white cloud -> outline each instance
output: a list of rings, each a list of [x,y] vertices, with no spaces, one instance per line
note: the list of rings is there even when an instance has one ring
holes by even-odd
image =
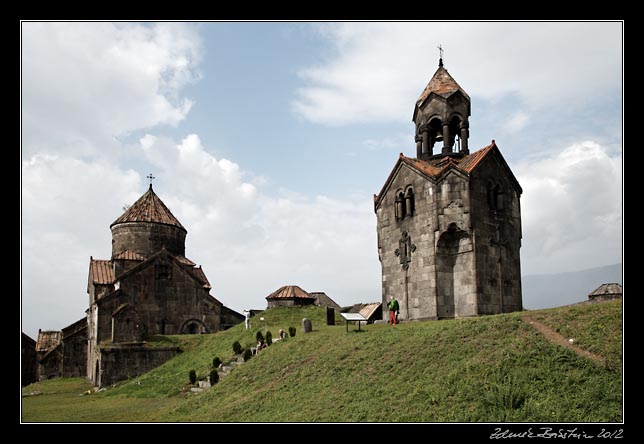
[[[135,190],[142,188],[141,180],[137,173],[130,170],[122,170],[112,164],[102,161],[85,161],[66,156],[36,155],[22,162],[21,284],[22,288],[23,329],[32,336],[39,329],[59,329],[82,317],[88,305],[86,290],[89,257],[109,258],[111,251],[111,238],[109,226],[121,213],[123,204],[133,202],[138,196]]]
[[[335,53],[319,64],[299,71],[304,84],[298,91],[292,108],[310,121],[331,125],[339,125],[358,122],[408,122],[413,110],[412,106],[437,67],[439,42],[445,49],[445,66],[469,95],[494,100],[508,94],[516,94],[531,108],[575,107],[616,94],[621,95],[621,77],[622,51],[620,23],[540,23],[536,22],[504,23],[430,23],[332,23],[319,26],[320,35],[334,45]]]
[[[217,159],[204,148],[198,136],[192,133],[177,143],[170,139],[146,135],[131,150],[137,151],[155,165],[155,191],[187,229],[186,255],[202,266],[213,287],[212,294],[232,309],[265,308],[265,296],[283,284],[297,284],[310,291],[325,291],[340,304],[354,302],[356,298],[377,300],[379,296],[379,264],[377,259],[375,217],[369,196],[350,196],[345,201],[322,196],[310,197],[285,189],[275,198],[262,193],[258,187],[243,179],[245,175],[239,165],[226,159]],[[123,170],[108,161],[84,161],[62,156],[37,155],[23,162],[23,329],[31,334],[39,328],[61,328],[81,317],[87,307],[86,283],[89,255],[106,260],[111,256],[110,224],[123,212],[123,205],[133,203],[145,190],[144,180],[132,171]]]
[[[558,154],[538,161],[517,165],[515,173],[524,190],[521,200],[523,232],[522,263],[522,274],[552,273],[562,271],[571,271],[620,262],[622,258],[622,155],[609,156],[609,150],[592,141],[586,141],[569,146]]]
[[[79,155],[98,154],[118,150],[119,146],[113,139],[135,130],[163,124],[173,125],[184,119],[192,104],[191,100],[177,96],[181,88],[199,76],[195,68],[201,56],[200,42],[190,26],[172,23],[147,24],[127,23],[95,23],[69,22],[61,23],[27,22],[22,24],[22,57],[23,153],[29,155],[44,151]]]

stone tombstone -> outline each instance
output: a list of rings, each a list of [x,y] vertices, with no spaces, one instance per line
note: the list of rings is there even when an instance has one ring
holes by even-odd
[[[326,321],[327,325],[335,325],[335,312],[333,307],[327,307],[326,310]]]
[[[303,318],[302,321],[302,327],[303,333],[308,333],[312,331],[312,324],[311,320],[307,318]]]

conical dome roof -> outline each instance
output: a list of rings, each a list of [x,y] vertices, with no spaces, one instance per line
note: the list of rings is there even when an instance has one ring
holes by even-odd
[[[117,219],[109,227],[119,224],[133,222],[147,222],[156,223],[174,226],[187,231],[162,201],[154,192],[151,184],[148,191],[144,194]]]
[[[447,97],[456,91],[460,91],[468,101],[470,100],[469,96],[460,86],[441,64],[425,88],[417,101],[417,106],[420,106],[432,92],[443,97]]]

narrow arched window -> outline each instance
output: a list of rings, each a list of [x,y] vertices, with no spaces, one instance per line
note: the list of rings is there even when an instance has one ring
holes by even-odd
[[[495,201],[496,209],[499,210],[503,210],[504,208],[504,196],[502,188],[498,184],[495,188]]]
[[[401,190],[397,195],[395,201],[395,216],[397,221],[401,220],[405,217],[407,213],[406,208],[405,196],[403,192]]]
[[[413,216],[415,211],[415,205],[413,189],[411,187],[407,189],[405,196],[405,200],[406,216]]]
[[[495,187],[494,183],[490,181],[488,184],[487,191],[487,200],[489,209],[494,210],[496,210],[496,203],[497,205],[496,198]]]

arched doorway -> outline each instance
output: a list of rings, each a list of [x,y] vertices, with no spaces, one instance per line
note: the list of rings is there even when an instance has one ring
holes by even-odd
[[[437,244],[436,255],[437,277],[437,317],[442,318],[452,318],[456,316],[472,316],[476,314],[476,290],[474,272],[474,258],[471,237],[453,222],[441,235]]]
[[[202,334],[208,332],[206,325],[201,321],[197,319],[191,319],[185,322],[184,322],[181,328],[181,334]]]

